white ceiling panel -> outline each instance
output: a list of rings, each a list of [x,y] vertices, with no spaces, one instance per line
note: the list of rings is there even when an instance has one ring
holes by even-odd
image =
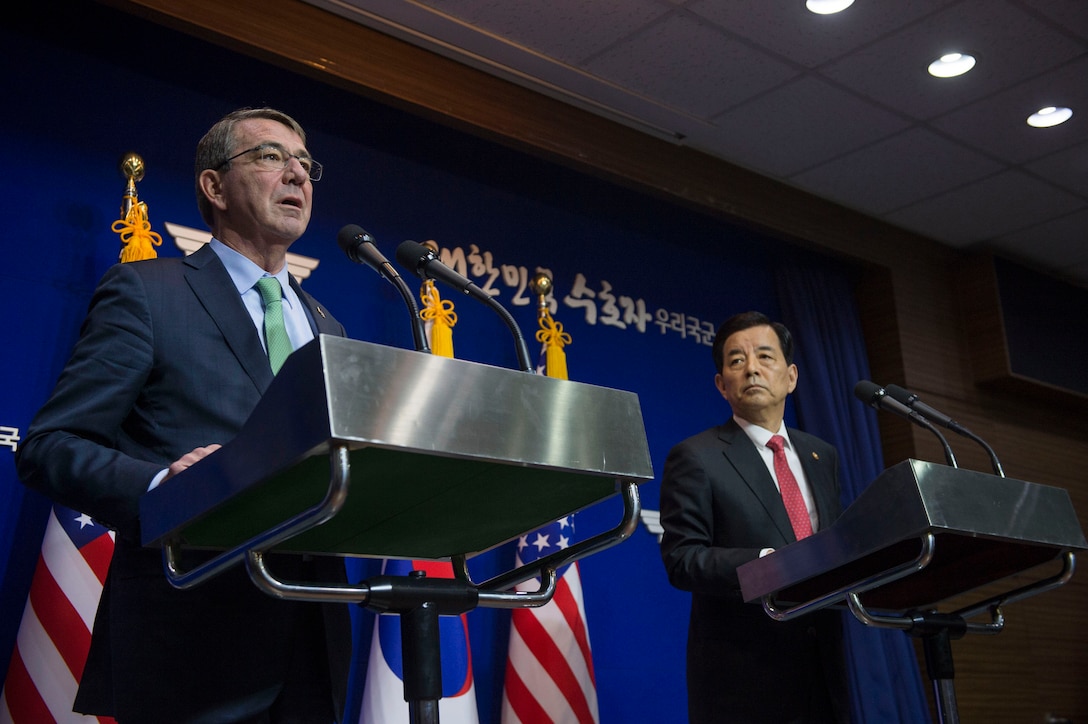
[[[819,16],[806,11],[801,0],[307,0],[340,15],[655,136],[680,143],[953,246],[995,249],[1088,288],[1086,210],[1088,206],[1088,0],[858,0],[840,15]],[[925,71],[929,61],[953,49],[976,54],[976,68],[961,78],[935,79]],[[1029,129],[1025,116],[1045,104],[1069,106],[1075,113],[1070,121],[1053,129]]]
[[[1032,113],[1046,106],[1060,105],[1080,109],[1088,116],[1088,55],[975,102],[969,104],[931,122],[933,126],[971,146],[1015,164],[1031,161],[1065,149],[1078,138],[1078,125],[1083,125],[1084,118],[1055,127],[1039,129],[1028,126],[1026,120]]]
[[[1025,166],[1027,170],[1052,183],[1088,199],[1088,141],[1079,145],[1066,148]],[[1088,226],[1085,225],[1083,238],[1088,248]]]
[[[790,176],[902,130],[909,124],[905,119],[876,107],[814,76],[805,76],[738,107],[715,119],[716,148],[741,165],[781,178]]]
[[[673,13],[641,30],[584,64],[588,71],[655,98],[699,117],[708,118],[768,90],[797,75],[798,70],[766,53],[729,37],[717,28],[686,13]],[[748,71],[738,75],[735,70],[742,67]]]
[[[783,12],[783,7],[792,4],[778,0],[697,0],[686,5],[689,10],[732,32],[748,39],[756,45],[769,50],[808,68],[815,68],[829,61],[855,52],[877,39],[951,4],[955,0],[917,0],[913,2],[877,2],[859,3],[848,13],[820,16],[805,12]],[[794,1],[792,5],[798,9],[804,3]]]
[[[1084,207],[1084,200],[1019,171],[1013,170],[989,177],[888,214],[889,220],[930,236],[938,234],[953,246],[968,247],[1038,225],[1048,220],[1064,216]]]
[[[602,51],[667,13],[669,9],[657,0],[595,0],[589,3],[582,0],[488,0],[424,0],[420,3],[434,10],[457,18],[473,26],[566,63],[575,64]]]
[[[870,145],[794,176],[790,179],[792,183],[817,195],[870,214],[881,215],[978,180],[1001,171],[1003,166],[993,159],[968,149],[922,127],[914,127],[904,132]]]
[[[1065,216],[1049,220],[1037,226],[998,238],[994,243],[995,248],[1006,252],[1011,256],[1024,260],[1031,260],[1039,254],[1059,256],[1072,267],[1083,270],[1088,268],[1088,205],[1080,210]],[[1079,239],[1079,242],[1070,243],[1069,239]]]
[[[1018,83],[1083,54],[1084,44],[1069,37],[1055,27],[1005,0],[964,0],[876,42],[823,69],[829,77],[864,95],[914,118],[929,119]],[[976,56],[978,64],[969,74],[956,78],[936,79],[926,73],[929,63],[943,54],[954,51],[968,52]]]

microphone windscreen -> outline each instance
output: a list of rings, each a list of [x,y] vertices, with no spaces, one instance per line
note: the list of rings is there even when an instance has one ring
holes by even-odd
[[[353,251],[360,237],[364,237],[370,240],[370,235],[360,226],[354,224],[350,224],[343,227],[339,232],[337,238],[338,244],[342,250],[350,256],[353,256]]]
[[[411,240],[407,240],[398,245],[395,255],[398,262],[403,266],[419,276],[422,264],[430,258],[433,254],[428,248],[423,245]]]
[[[893,384],[885,385],[885,393],[900,403],[908,406],[911,404],[913,395],[905,389]]]
[[[855,385],[854,394],[858,399],[867,404],[871,404],[881,393],[881,388],[876,384],[868,380],[861,380]]]

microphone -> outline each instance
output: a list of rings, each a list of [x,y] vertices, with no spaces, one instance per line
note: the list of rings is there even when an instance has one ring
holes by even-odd
[[[905,418],[933,433],[940,441],[945,454],[946,460],[951,467],[958,467],[952,450],[944,436],[926,419],[897,400],[887,395],[885,389],[868,380],[861,380],[855,386],[854,393],[862,402],[871,406],[875,409],[887,411]]]
[[[953,419],[928,405],[920,400],[919,396],[899,386],[890,384],[884,388],[887,395],[931,421],[975,441],[987,452],[995,473],[1001,477],[1006,477],[1001,464],[992,448],[980,437]]]
[[[442,263],[435,252],[423,245],[407,239],[399,245],[396,251],[396,258],[398,262],[424,280],[431,279],[437,280],[484,303],[500,316],[514,335],[519,362],[523,371],[534,372],[534,366],[530,360],[524,337],[516,322],[507,310],[474,283],[451,268]]]
[[[350,224],[345,226],[339,231],[337,239],[339,245],[349,258],[354,262],[368,265],[384,277],[399,277],[398,273],[376,247],[374,237],[358,225]]]
[[[338,244],[352,262],[368,265],[397,288],[405,302],[413,322],[413,339],[417,351],[430,352],[418,306],[412,293],[397,271],[375,246],[373,237],[358,225],[348,224],[340,230],[337,237]]]

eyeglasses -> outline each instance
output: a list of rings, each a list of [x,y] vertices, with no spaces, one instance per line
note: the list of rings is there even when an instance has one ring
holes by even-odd
[[[292,158],[297,159],[311,181],[317,182],[322,177],[323,165],[310,157],[292,154],[279,144],[268,143],[256,146],[238,153],[218,164],[214,170],[218,170],[232,161],[244,155],[257,152],[259,154],[252,160],[259,170],[270,171],[281,171],[287,168]]]

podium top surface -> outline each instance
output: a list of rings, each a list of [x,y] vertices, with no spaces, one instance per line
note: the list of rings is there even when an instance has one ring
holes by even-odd
[[[1068,551],[1085,550],[1088,546],[1068,494],[1064,489],[909,459],[891,467],[878,476],[829,528],[738,568],[744,601],[753,602],[769,595],[794,603],[809,601],[872,578],[899,565],[908,563],[920,553],[922,537],[932,533],[936,538],[935,555],[930,565],[907,577],[870,590],[866,595],[873,606],[902,610],[930,605],[1050,561]]]
[[[633,393],[322,334],[290,357],[237,437],[215,453],[141,498],[142,535],[145,546],[175,540],[194,547],[227,548],[246,541],[248,536],[322,498],[330,478],[329,450],[342,444],[351,452],[351,487],[346,508],[333,520],[281,548],[321,553],[432,558],[478,552],[614,494],[617,481],[649,481],[653,473],[639,402]]]

